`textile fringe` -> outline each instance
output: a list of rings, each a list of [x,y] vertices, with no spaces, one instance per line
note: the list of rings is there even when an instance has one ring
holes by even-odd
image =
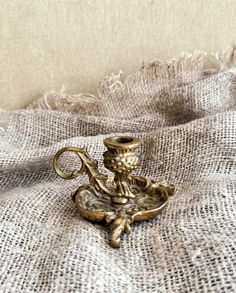
[[[228,69],[235,64],[236,58],[236,49],[234,46],[229,53],[229,51],[222,51],[222,52],[209,54],[205,52],[197,51],[193,53],[183,53],[179,58],[175,58],[167,61],[160,60],[158,59],[145,65],[144,62],[138,72],[127,77],[123,83],[122,80],[123,74],[121,70],[117,73],[112,73],[99,83],[97,96],[87,93],[69,94],[64,86],[62,88],[59,92],[54,90],[47,92],[28,106],[27,109],[45,109],[61,111],[70,113],[77,112],[78,108],[87,109],[89,104],[94,107],[96,107],[96,105],[107,91],[109,91],[126,86],[130,82],[134,80],[139,76],[146,75],[151,76],[160,82],[165,83],[165,79],[168,84],[173,80],[181,86],[193,80],[197,81]]]

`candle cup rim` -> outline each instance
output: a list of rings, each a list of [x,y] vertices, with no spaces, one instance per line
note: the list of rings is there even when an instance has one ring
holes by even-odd
[[[132,149],[136,148],[141,144],[141,140],[140,139],[129,136],[114,136],[112,137],[111,137],[104,139],[104,145],[109,149]]]

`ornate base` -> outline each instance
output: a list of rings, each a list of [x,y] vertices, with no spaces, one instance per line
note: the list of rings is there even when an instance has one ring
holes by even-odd
[[[152,181],[140,176],[128,176],[128,183],[132,193],[135,194],[135,198],[129,200],[128,204],[114,204],[109,196],[95,189],[94,185],[91,184],[82,186],[78,188],[74,195],[74,199],[77,207],[79,208],[81,215],[89,220],[97,222],[104,222],[111,225],[111,247],[120,247],[120,236],[122,232],[129,234],[131,231],[130,225],[135,221],[143,221],[155,217],[166,206],[169,196],[173,194],[174,190],[173,186],[169,185],[163,181]]]

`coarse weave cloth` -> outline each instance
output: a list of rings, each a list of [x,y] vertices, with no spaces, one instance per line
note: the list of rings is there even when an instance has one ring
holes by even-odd
[[[61,92],[49,92],[26,109],[12,111],[0,110],[0,200],[0,292],[102,292],[236,292],[236,149],[236,68],[234,54],[228,59],[200,54],[184,55],[177,60],[166,62],[157,61],[142,66],[140,70],[122,82],[122,74],[113,74],[100,84],[97,96],[89,95],[70,95],[63,88]],[[80,185],[89,181],[85,175],[73,180],[63,180],[56,175],[52,167],[52,158],[59,149],[65,146],[87,147],[90,155],[99,161],[101,171],[106,172],[102,164],[102,155],[105,150],[103,139],[110,136],[123,134],[141,138],[143,142],[140,148],[141,165],[136,174],[155,179],[164,179],[176,186],[176,190],[167,207],[154,219],[132,225],[132,234],[123,236],[120,249],[111,248],[109,244],[110,236],[107,227],[92,223],[81,217],[71,198],[71,193]],[[72,169],[77,163],[74,157],[64,157],[62,164]]]

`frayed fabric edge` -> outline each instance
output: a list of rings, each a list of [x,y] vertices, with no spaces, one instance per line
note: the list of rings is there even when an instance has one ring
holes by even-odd
[[[168,82],[175,79],[180,84],[186,84],[189,82],[198,81],[229,69],[235,65],[236,59],[236,47],[234,47],[230,50],[211,54],[200,51],[196,51],[193,53],[183,53],[179,58],[175,58],[165,61],[158,59],[147,64],[143,63],[140,69],[136,73],[132,74],[125,79],[123,83],[122,78],[123,74],[121,70],[117,74],[112,73],[101,81],[98,87],[97,96],[87,93],[69,94],[64,86],[60,91],[51,91],[47,92],[41,97],[37,99],[26,108],[29,109],[45,109],[66,112],[75,112],[79,108],[88,109],[90,105],[96,106],[107,92],[119,88],[125,87],[137,79],[138,76],[143,76],[145,75],[157,80],[157,82]]]

